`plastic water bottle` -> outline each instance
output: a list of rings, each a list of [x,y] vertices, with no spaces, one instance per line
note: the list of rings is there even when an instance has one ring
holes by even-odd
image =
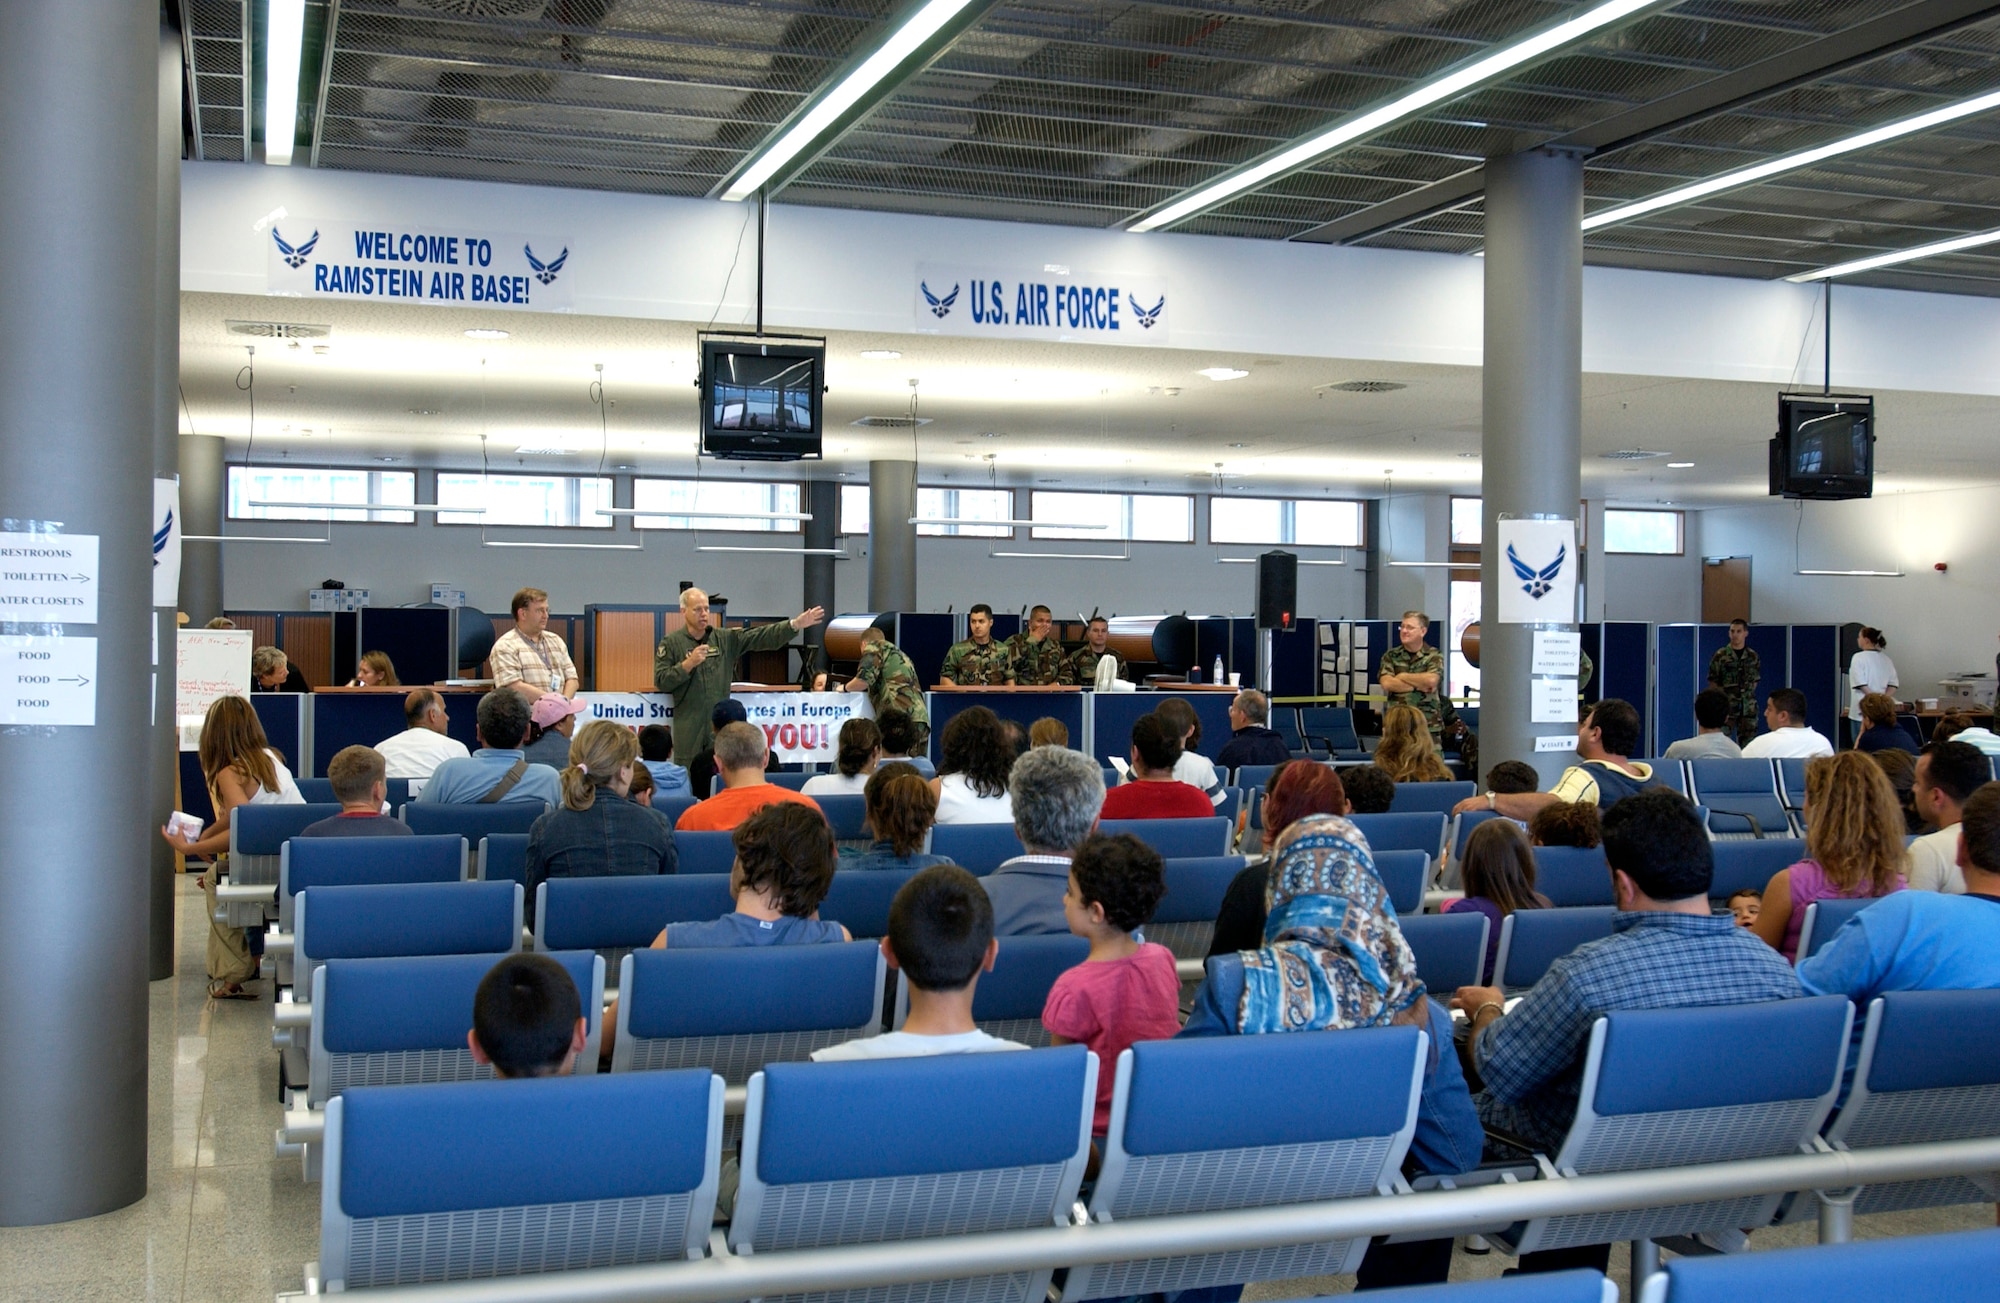
[[[1225,683],[1225,673],[1223,659],[1218,653],[1213,664],[1213,675],[1211,682],[1217,684]]]

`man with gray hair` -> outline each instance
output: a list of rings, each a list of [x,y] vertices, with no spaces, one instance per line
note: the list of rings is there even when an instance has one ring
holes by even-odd
[[[1106,794],[1101,769],[1095,760],[1079,752],[1058,747],[1041,747],[1029,751],[1014,762],[1008,784],[1016,832],[1027,853],[1004,862],[981,881],[993,905],[995,935],[1058,934],[1069,932],[1063,904],[1072,856],[1094,829]]]
[[[1261,691],[1246,689],[1235,697],[1229,709],[1229,719],[1233,731],[1231,740],[1224,745],[1217,759],[1218,768],[1233,770],[1248,765],[1275,765],[1285,763],[1292,758],[1289,747],[1281,735],[1267,726],[1270,708],[1268,699]]]

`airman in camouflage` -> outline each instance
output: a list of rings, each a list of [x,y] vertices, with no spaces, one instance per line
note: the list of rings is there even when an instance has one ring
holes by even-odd
[[[1044,686],[1059,683],[1063,668],[1063,655],[1059,641],[1052,634],[1052,612],[1045,606],[1037,605],[1031,610],[1027,629],[1010,638],[1007,644],[1010,657],[1009,682],[1025,686]]]
[[[1423,642],[1429,620],[1423,612],[1409,611],[1404,614],[1399,627],[1399,645],[1385,652],[1380,661],[1378,678],[1389,704],[1410,705],[1425,717],[1435,743],[1440,740],[1442,728],[1442,691],[1444,683],[1445,663],[1442,651]]]
[[[1708,685],[1724,693],[1729,701],[1729,713],[1723,728],[1741,745],[1747,743],[1756,735],[1759,716],[1758,689],[1761,673],[1761,663],[1757,652],[1746,646],[1748,623],[1740,619],[1730,622],[1729,643],[1712,654],[1707,671]]]
[[[1089,688],[1095,684],[1099,661],[1108,656],[1116,662],[1116,655],[1108,651],[1108,622],[1102,617],[1095,617],[1087,624],[1085,644],[1070,653],[1063,664],[1060,682]]]
[[[957,686],[1004,685],[1009,682],[1011,659],[1008,647],[991,638],[992,608],[982,602],[972,607],[968,616],[969,639],[956,643],[948,650],[941,668],[941,684]]]
[[[863,651],[854,678],[845,685],[845,690],[866,692],[877,716],[891,709],[903,711],[912,719],[913,748],[921,748],[928,739],[928,718],[923,689],[917,672],[909,657],[878,629],[870,628],[864,636]]]

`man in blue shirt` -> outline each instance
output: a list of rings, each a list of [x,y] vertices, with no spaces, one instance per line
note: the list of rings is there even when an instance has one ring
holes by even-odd
[[[481,748],[470,755],[441,763],[415,799],[423,803],[483,803],[530,801],[553,805],[561,798],[557,772],[549,766],[529,763],[520,749],[531,719],[528,701],[511,690],[495,690],[482,697],[477,709],[477,730]]]
[[[1752,1003],[1800,996],[1800,981],[1779,953],[1725,915],[1712,914],[1708,896],[1714,868],[1710,843],[1694,806],[1672,790],[1655,787],[1625,797],[1603,813],[1603,842],[1617,904],[1612,936],[1586,944],[1557,960],[1510,1014],[1503,1012],[1503,992],[1499,988],[1463,987],[1451,1003],[1470,1019],[1472,1055],[1485,1087],[1474,1101],[1487,1128],[1510,1133],[1554,1157],[1575,1120],[1591,1029],[1596,1018],[1611,1011]],[[1523,1272],[1608,1266],[1608,1244],[1522,1255]]]
[[[1063,902],[1072,857],[1096,826],[1105,795],[1102,772],[1096,761],[1080,752],[1052,746],[1033,749],[1014,763],[1009,781],[1015,832],[1027,852],[1004,862],[980,882],[993,904],[995,936],[1069,933]]]

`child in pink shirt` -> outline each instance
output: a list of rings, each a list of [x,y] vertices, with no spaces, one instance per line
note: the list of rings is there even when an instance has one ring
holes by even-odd
[[[1082,1043],[1099,1057],[1094,1134],[1102,1138],[1108,1128],[1118,1055],[1136,1041],[1173,1038],[1180,1029],[1179,984],[1173,953],[1160,944],[1138,942],[1131,934],[1150,920],[1165,891],[1162,857],[1133,835],[1092,835],[1074,855],[1063,905],[1070,932],[1091,942],[1086,961],[1058,977],[1045,1004],[1042,1020],[1055,1044]]]

